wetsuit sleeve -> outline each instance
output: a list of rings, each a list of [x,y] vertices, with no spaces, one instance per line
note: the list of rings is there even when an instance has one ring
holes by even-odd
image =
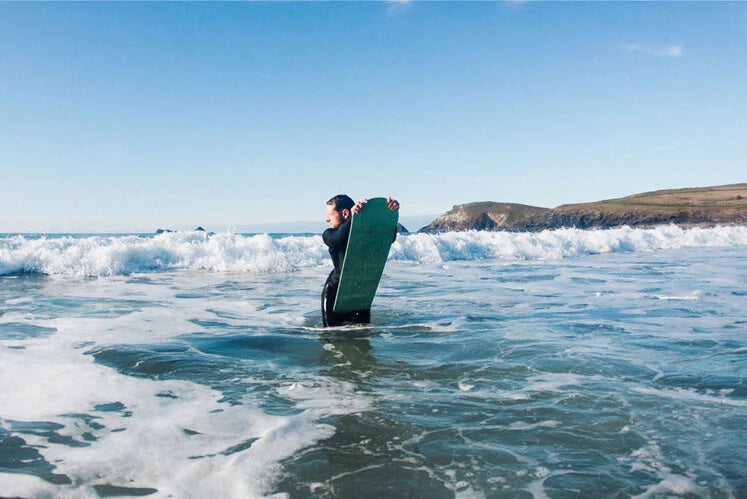
[[[350,230],[352,217],[348,217],[337,229],[326,229],[323,234],[323,241],[330,249],[337,248],[343,245],[346,245]]]

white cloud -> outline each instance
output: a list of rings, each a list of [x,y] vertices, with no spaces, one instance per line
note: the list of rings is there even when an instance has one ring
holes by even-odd
[[[391,15],[397,15],[403,13],[409,9],[413,0],[386,0],[387,6],[387,12]]]
[[[682,57],[684,52],[682,46],[676,45],[669,45],[657,46],[633,44],[627,44],[623,46],[627,51],[641,53],[648,55],[660,57]]]

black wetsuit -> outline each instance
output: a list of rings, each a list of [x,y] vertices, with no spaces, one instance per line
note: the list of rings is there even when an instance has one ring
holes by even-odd
[[[334,268],[329,275],[322,291],[321,302],[323,321],[325,327],[356,323],[362,323],[366,324],[370,322],[370,309],[354,311],[345,313],[334,313],[333,309],[348,241],[352,217],[348,217],[337,229],[327,228],[322,235],[324,242],[328,247],[333,262]]]

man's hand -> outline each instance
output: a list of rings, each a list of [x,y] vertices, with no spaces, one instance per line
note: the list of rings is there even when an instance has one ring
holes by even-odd
[[[363,207],[368,201],[366,198],[360,200],[356,203],[352,209],[353,214],[354,213],[360,213]]]
[[[360,213],[364,206],[368,202],[365,198],[358,201],[353,207],[351,211],[354,213]],[[398,201],[389,197],[387,199],[387,205],[390,210],[395,211],[399,209],[400,205]]]

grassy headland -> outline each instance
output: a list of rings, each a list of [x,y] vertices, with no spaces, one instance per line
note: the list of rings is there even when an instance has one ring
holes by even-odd
[[[626,225],[637,227],[648,227],[664,224],[674,224],[686,226],[747,225],[747,183],[709,187],[666,190],[637,194],[626,197],[587,203],[561,205],[553,209],[507,203],[483,202],[457,205],[419,232],[438,232],[467,230],[512,231],[536,231],[566,227],[574,227],[583,229],[598,228],[608,228]]]

